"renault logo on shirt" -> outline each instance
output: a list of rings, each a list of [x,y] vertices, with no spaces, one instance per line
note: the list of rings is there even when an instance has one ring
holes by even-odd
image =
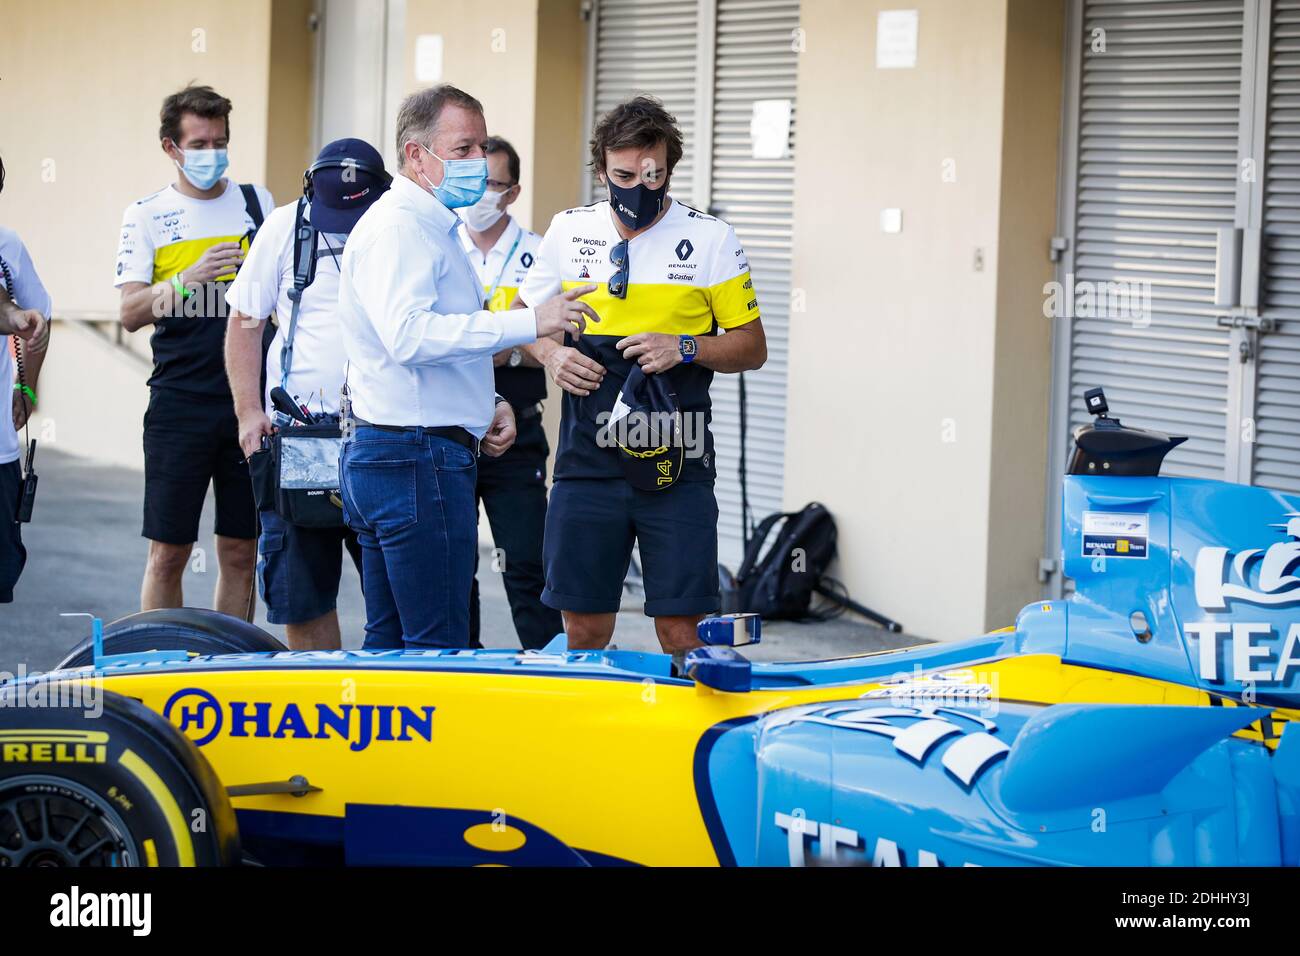
[[[675,251],[677,256],[680,261],[684,262],[692,255],[694,247],[689,239],[683,238],[677,246]]]

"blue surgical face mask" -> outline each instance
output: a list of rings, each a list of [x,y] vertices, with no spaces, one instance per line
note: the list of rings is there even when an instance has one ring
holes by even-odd
[[[442,185],[436,186],[421,173],[421,177],[429,186],[434,196],[445,206],[450,209],[472,206],[482,197],[487,188],[488,168],[486,157],[458,160],[444,160],[426,147],[417,143],[426,152],[444,165],[444,175]]]
[[[187,180],[198,190],[208,190],[215,186],[221,179],[228,167],[228,151],[224,149],[204,149],[200,150],[183,150],[185,161],[184,165],[177,163]]]

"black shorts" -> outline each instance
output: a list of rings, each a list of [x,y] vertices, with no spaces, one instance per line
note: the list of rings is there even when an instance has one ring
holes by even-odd
[[[580,613],[617,613],[634,543],[639,545],[646,599],[643,612],[650,617],[700,615],[715,612],[720,605],[717,562],[717,506],[712,482],[678,482],[669,489],[651,492],[636,490],[623,479],[561,479],[554,482],[548,507],[544,545],[546,584],[541,600],[551,608]]]
[[[0,603],[11,603],[14,598],[14,587],[23,570],[26,560],[26,552],[21,539],[21,525],[15,520],[21,477],[21,469],[18,461],[0,464]]]
[[[163,543],[185,545],[197,541],[201,513],[209,484],[213,486],[216,506],[215,533],[223,537],[250,539],[257,537],[257,516],[248,469],[238,441],[238,424],[230,398],[217,399],[154,387],[144,419],[145,483],[143,537]]]

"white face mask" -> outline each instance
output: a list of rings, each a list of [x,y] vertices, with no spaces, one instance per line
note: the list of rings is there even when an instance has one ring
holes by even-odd
[[[495,192],[487,191],[477,202],[458,211],[468,227],[476,232],[483,232],[491,228],[506,213],[500,204],[505,192]]]

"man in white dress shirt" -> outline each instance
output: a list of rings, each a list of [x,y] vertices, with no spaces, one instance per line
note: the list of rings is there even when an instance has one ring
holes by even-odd
[[[345,387],[354,436],[346,445],[341,465],[344,512],[362,547],[367,615],[365,649],[463,647],[469,643],[469,599],[477,537],[475,490],[478,452],[498,457],[515,441],[512,407],[493,392],[493,354],[546,336],[581,333],[595,312],[578,299],[596,286],[579,287],[552,297],[535,308],[496,313],[484,309],[480,284],[455,232],[460,220],[452,210],[476,203],[486,189],[487,165],[483,144],[488,139],[481,103],[456,87],[444,85],[414,93],[402,103],[397,122],[398,173],[389,192],[376,201],[355,226],[343,255],[339,294],[340,321],[348,363]]]

